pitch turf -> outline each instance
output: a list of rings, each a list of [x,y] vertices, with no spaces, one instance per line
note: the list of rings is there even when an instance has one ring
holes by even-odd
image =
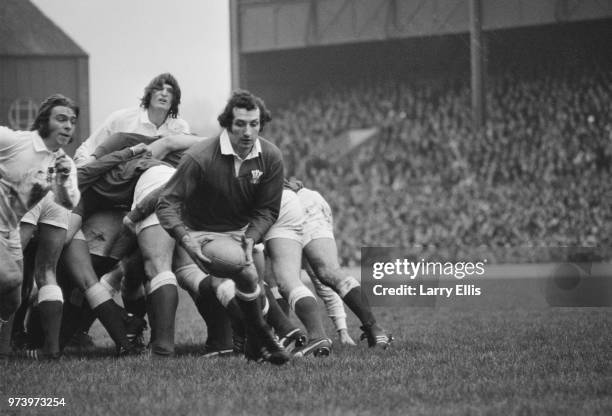
[[[204,326],[188,296],[182,296],[177,323],[178,356],[163,360],[146,357],[132,357],[119,360],[103,356],[111,353],[109,341],[97,323],[93,330],[98,349],[85,358],[69,356],[58,362],[42,363],[1,361],[0,396],[0,414],[141,415],[233,415],[364,414],[368,415],[531,414],[612,415],[612,310],[608,308],[552,308],[519,306],[500,310],[496,308],[375,308],[382,324],[394,334],[396,341],[388,351],[372,351],[363,342],[357,347],[335,346],[332,356],[322,359],[310,357],[294,361],[282,367],[252,363],[234,357],[202,359],[198,354],[205,337]],[[56,397],[65,399],[65,406],[54,408],[7,406],[10,397]],[[357,340],[360,332],[353,316],[349,313],[350,334]]]

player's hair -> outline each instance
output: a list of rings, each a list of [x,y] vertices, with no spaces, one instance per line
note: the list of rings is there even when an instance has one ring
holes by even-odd
[[[41,104],[37,115],[30,129],[32,131],[36,130],[43,139],[47,137],[50,134],[49,123],[50,116],[53,108],[59,106],[64,106],[72,109],[78,119],[80,109],[73,100],[61,94],[57,93],[46,98]]]
[[[141,99],[141,107],[148,109],[150,105],[151,98],[154,91],[162,89],[164,84],[168,84],[173,88],[172,101],[168,114],[169,117],[174,118],[178,116],[181,97],[181,90],[178,82],[172,74],[168,73],[162,73],[151,80],[149,84],[145,88],[143,97]]]
[[[262,131],[265,125],[272,120],[271,113],[267,108],[263,100],[250,92],[245,90],[236,90],[229,99],[222,113],[218,117],[218,121],[221,127],[231,130],[232,123],[234,118],[233,111],[234,108],[240,108],[249,111],[253,110],[257,108],[260,110],[260,131]]]

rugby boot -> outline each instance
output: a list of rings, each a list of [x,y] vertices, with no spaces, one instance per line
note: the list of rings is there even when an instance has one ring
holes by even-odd
[[[299,328],[295,328],[280,337],[280,342],[285,349],[289,352],[291,352],[297,348],[304,346],[307,342],[307,337],[305,333]]]
[[[126,335],[131,344],[143,348],[145,347],[144,336],[144,332],[147,328],[147,324],[146,320],[135,315],[131,313],[125,313],[123,317],[125,323],[126,331]]]
[[[60,359],[62,355],[60,352],[54,353],[44,353],[42,349],[38,348],[34,349],[26,349],[15,350],[13,356],[20,359],[38,361],[51,361]]]
[[[283,365],[291,359],[291,355],[287,352],[269,327],[265,329],[265,327],[258,330],[256,335],[254,334],[255,345],[259,344],[258,352],[264,360],[276,365]],[[250,334],[247,337],[247,345],[249,341]]]
[[[133,344],[131,344],[131,345],[127,347],[123,346],[117,346],[116,349],[116,355],[118,358],[130,356],[134,356],[141,355],[145,354],[147,350],[144,346]]]
[[[366,324],[360,327],[363,332],[361,335],[360,340],[367,340],[369,347],[374,348],[386,349],[390,344],[393,340],[392,334],[388,334],[375,322],[370,324]]]
[[[330,355],[332,347],[332,342],[329,338],[321,337],[309,341],[309,342],[293,351],[293,355],[297,358],[306,356],[311,354],[316,357],[325,357]]]

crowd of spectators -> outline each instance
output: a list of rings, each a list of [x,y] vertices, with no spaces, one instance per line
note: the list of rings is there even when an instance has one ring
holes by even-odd
[[[423,250],[441,253],[449,258],[466,259],[484,250],[497,261],[525,261],[526,247],[588,246],[609,246],[612,209],[608,202],[610,167],[612,159],[612,66],[589,64],[555,71],[508,72],[491,75],[487,81],[486,123],[480,130],[472,128],[469,80],[453,79],[423,79],[409,81],[372,81],[359,86],[323,88],[277,112],[268,134],[283,149],[288,173],[302,179],[306,185],[321,192],[332,206],[342,262],[346,266],[359,265],[361,246],[422,246]],[[373,127],[379,129],[374,138],[337,160],[327,155],[328,144],[349,130]]]

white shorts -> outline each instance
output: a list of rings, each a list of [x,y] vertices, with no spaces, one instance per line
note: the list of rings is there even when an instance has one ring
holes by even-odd
[[[298,196],[292,190],[284,190],[282,197],[280,210],[278,219],[270,228],[264,237],[264,241],[276,238],[292,239],[301,243],[303,238],[304,218],[304,213]]]
[[[136,184],[134,194],[132,209],[151,192],[167,183],[170,178],[174,173],[176,169],[166,165],[158,165],[148,169],[141,175]],[[158,225],[159,221],[155,213],[153,213],[146,218],[135,225],[136,234],[139,234],[143,229],[154,225]]]
[[[34,225],[41,223],[50,225],[67,230],[70,216],[70,211],[58,204],[54,200],[54,195],[52,192],[48,192],[44,198],[29,211],[24,216],[21,220],[22,222]]]
[[[306,246],[311,240],[322,238],[329,238],[334,239],[333,224],[333,217],[331,208],[319,192],[304,188],[297,193],[305,214],[304,232],[303,241],[303,246]]]
[[[13,260],[18,261],[23,259],[23,253],[21,243],[19,228],[8,231],[0,231],[0,243],[5,249],[8,254]]]

